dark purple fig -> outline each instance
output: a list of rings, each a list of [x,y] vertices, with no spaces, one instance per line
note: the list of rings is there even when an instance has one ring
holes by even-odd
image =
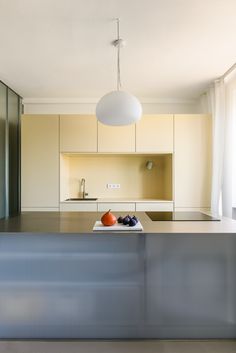
[[[118,223],[123,223],[123,217],[120,216],[117,220]]]
[[[136,225],[137,223],[135,219],[131,218],[129,222],[129,226],[132,227]]]
[[[128,225],[130,221],[130,218],[131,217],[127,216],[123,218],[123,223],[124,225]]]
[[[138,222],[138,218],[135,216],[133,216],[132,219],[133,219],[137,222],[136,223]]]

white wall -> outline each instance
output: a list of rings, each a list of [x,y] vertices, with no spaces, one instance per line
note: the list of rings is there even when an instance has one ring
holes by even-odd
[[[66,99],[39,99],[27,98],[23,100],[24,108],[24,114],[95,114],[95,109],[97,100],[94,99],[92,100]],[[162,100],[145,100],[141,100],[143,108],[143,114],[160,114],[164,113],[177,114],[200,113],[201,111],[199,101],[195,100],[176,100],[172,99]]]

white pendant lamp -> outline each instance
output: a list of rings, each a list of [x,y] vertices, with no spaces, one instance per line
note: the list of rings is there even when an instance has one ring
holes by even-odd
[[[140,103],[136,97],[129,93],[121,90],[120,65],[120,48],[124,46],[125,44],[124,40],[120,38],[119,33],[119,19],[117,19],[117,39],[112,43],[117,49],[117,90],[109,92],[100,99],[96,107],[96,115],[98,120],[102,123],[106,125],[118,126],[121,125],[127,125],[135,123],[141,118],[142,112],[142,107]]]

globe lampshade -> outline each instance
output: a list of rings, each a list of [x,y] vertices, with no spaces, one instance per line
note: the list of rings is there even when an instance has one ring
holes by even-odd
[[[140,103],[137,98],[129,93],[122,91],[113,91],[103,96],[99,101],[96,107],[96,115],[98,120],[102,123],[106,125],[111,125],[115,126],[124,125],[128,125],[136,122],[141,119],[142,111],[142,107]]]

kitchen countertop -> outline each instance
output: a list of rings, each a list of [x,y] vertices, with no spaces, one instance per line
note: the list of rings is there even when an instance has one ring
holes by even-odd
[[[222,220],[217,222],[207,221],[182,221],[175,222],[167,221],[152,222],[144,212],[136,212],[134,213],[142,223],[144,230],[143,232],[138,231],[120,232],[93,232],[92,229],[96,220],[100,220],[102,212],[24,212],[20,215],[4,220],[0,220],[0,233],[38,233],[45,234],[52,233],[56,234],[60,233],[65,234],[107,234],[113,233],[122,235],[127,234],[141,233],[148,234],[159,234],[166,233],[170,234],[185,233],[214,233],[236,233],[236,221],[228,218],[222,218]],[[114,212],[115,216],[124,215],[127,213],[121,212]]]
[[[97,203],[101,202],[102,203],[128,203],[143,202],[154,203],[158,202],[165,203],[173,203],[173,200],[156,199],[150,198],[98,198],[95,200],[91,200],[87,199],[81,200],[64,200],[59,202],[62,203],[76,203],[80,202]]]

